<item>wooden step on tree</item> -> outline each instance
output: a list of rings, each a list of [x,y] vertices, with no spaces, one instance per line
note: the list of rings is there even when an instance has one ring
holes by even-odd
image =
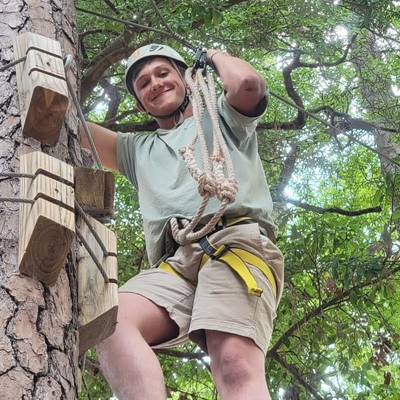
[[[102,170],[83,167],[76,167],[74,175],[75,177],[75,192],[76,200],[81,206],[84,211],[101,222],[108,222],[114,215],[114,190],[115,192],[114,176],[111,172]]]
[[[109,283],[106,283],[101,273],[86,249],[83,245],[80,248],[78,270],[78,298],[80,313],[79,344],[79,353],[82,354],[110,336],[115,330],[117,321],[118,301],[118,274],[117,259],[116,255],[117,251],[117,240],[115,235],[112,231],[90,216],[86,216],[97,233],[109,254],[105,256],[100,246],[81,217],[77,218],[77,225],[96,257],[100,262],[109,279]]]
[[[21,273],[34,277],[44,283],[52,286],[56,281],[62,268],[65,264],[75,234],[74,191],[73,187],[74,181],[73,167],[42,152],[33,152],[21,156],[20,163],[20,172],[37,175],[34,179],[22,178],[20,184],[20,197],[24,199],[33,200],[34,204],[20,203],[19,228],[20,232],[19,243],[19,268]]]
[[[16,72],[20,106],[22,129],[24,137],[33,137],[44,144],[52,146],[56,144],[58,140],[67,108],[69,104],[68,91],[60,43],[56,41],[34,33],[28,32],[14,38],[14,53],[16,60],[26,56],[26,60],[16,65]]]

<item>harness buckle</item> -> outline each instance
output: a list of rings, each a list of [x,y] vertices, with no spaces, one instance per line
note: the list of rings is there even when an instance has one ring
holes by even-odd
[[[211,243],[209,241],[207,237],[202,237],[204,238],[200,239],[199,243],[202,249],[212,260],[216,260],[218,259],[229,250],[231,246],[228,244],[223,244],[217,248]]]
[[[214,260],[218,259],[229,250],[231,246],[228,244],[223,244],[215,251],[213,255],[210,255],[210,258]]]

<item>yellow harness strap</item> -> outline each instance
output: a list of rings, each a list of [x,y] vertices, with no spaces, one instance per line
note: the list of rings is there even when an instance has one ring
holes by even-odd
[[[193,288],[195,288],[195,286],[191,283],[179,273],[172,268],[171,265],[163,261],[159,264],[158,268],[177,276],[182,279]]]
[[[262,289],[258,287],[256,281],[251,273],[245,263],[247,263],[259,269],[265,276],[271,284],[275,298],[277,295],[277,290],[275,278],[269,266],[262,259],[247,251],[242,249],[234,248],[226,249],[225,245],[223,245],[218,248],[214,254],[214,257],[226,263],[230,267],[235,270],[245,283],[248,289],[249,294],[260,297],[263,291]],[[208,254],[204,253],[201,261],[200,270],[211,257]],[[221,255],[218,255],[223,252],[225,252]]]

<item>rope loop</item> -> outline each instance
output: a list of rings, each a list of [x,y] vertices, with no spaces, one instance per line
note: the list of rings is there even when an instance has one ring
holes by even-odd
[[[231,157],[219,125],[219,119],[214,80],[208,70],[198,68],[194,73],[193,68],[188,68],[185,74],[185,79],[192,93],[193,114],[195,122],[195,131],[192,139],[188,145],[180,148],[179,153],[185,162],[191,176],[198,182],[198,191],[202,198],[202,202],[196,214],[191,221],[174,218],[170,219],[171,232],[174,239],[178,244],[183,245],[196,241],[210,232],[224,213],[227,206],[235,201],[238,188],[238,182],[235,178]],[[195,231],[204,213],[209,201],[214,196],[222,203],[217,211],[204,227],[199,230]],[[213,147],[210,157],[202,125],[205,108],[206,107],[212,123],[213,133]],[[198,166],[195,156],[195,146],[197,141],[199,142],[204,171]]]

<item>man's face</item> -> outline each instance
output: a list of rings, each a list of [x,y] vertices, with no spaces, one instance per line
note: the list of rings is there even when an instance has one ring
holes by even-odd
[[[182,104],[185,93],[185,87],[179,74],[169,61],[163,58],[156,58],[148,64],[145,65],[134,80],[133,84],[135,92],[146,111],[154,115],[167,115],[173,112]]]

